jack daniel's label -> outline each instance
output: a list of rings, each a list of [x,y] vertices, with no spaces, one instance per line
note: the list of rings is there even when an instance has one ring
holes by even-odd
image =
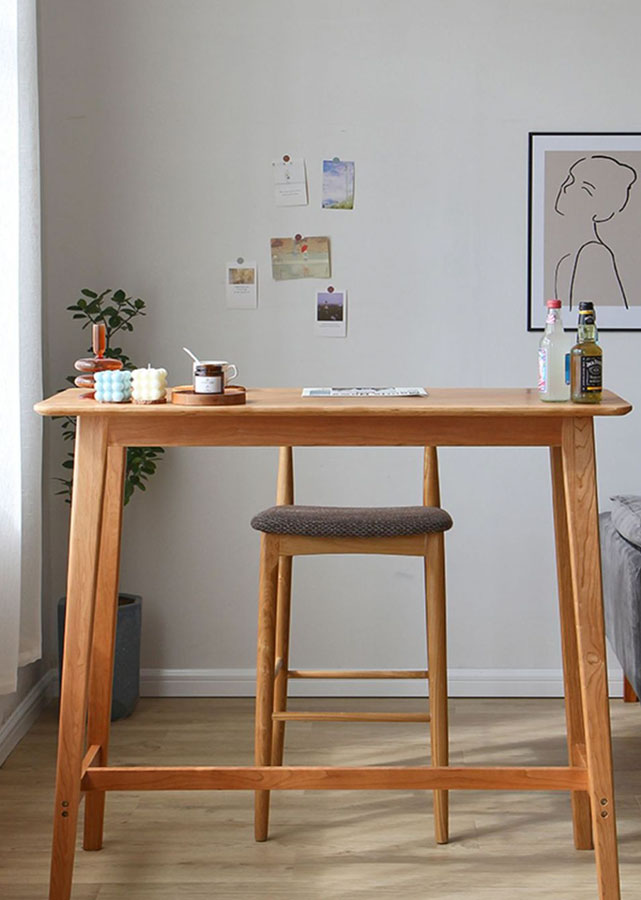
[[[598,356],[582,356],[580,362],[580,387],[581,393],[588,393],[600,392],[602,389],[602,357]]]

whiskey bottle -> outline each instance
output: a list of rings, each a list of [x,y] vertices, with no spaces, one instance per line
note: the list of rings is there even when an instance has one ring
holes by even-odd
[[[571,351],[570,365],[571,371],[571,398],[573,402],[590,403],[600,403],[602,398],[602,351],[597,342],[596,316],[593,303],[589,301],[583,301],[579,303],[578,324],[578,339]]]

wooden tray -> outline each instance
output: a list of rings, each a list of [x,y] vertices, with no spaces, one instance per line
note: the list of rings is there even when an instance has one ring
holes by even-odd
[[[223,394],[196,394],[192,386],[179,386],[171,389],[171,398],[170,402],[176,405],[193,406],[216,406],[241,405],[246,403],[246,391],[244,387],[239,385],[227,385]]]

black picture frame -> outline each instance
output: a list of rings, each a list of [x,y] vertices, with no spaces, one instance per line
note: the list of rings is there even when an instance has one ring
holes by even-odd
[[[599,331],[641,331],[641,254],[633,254],[631,248],[641,233],[641,132],[545,132],[528,132],[527,331],[544,331],[545,301],[558,292],[563,302],[563,318],[566,329],[576,329],[576,309],[581,298],[596,302]],[[594,279],[611,288],[606,302],[599,304],[599,296],[579,296],[574,286],[581,283],[576,271],[602,273],[602,279]],[[568,197],[580,198],[580,207],[575,200],[572,215],[562,211],[561,201],[569,203]],[[564,218],[566,246],[561,246],[562,229],[555,213]],[[604,203],[609,194],[607,208],[597,210],[589,204]],[[559,183],[553,209],[550,203]],[[569,252],[559,256],[559,252],[567,248]],[[583,284],[590,283],[589,278],[583,277]],[[566,180],[560,182],[563,172]]]

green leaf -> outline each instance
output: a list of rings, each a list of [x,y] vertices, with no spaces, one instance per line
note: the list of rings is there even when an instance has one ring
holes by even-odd
[[[135,300],[134,304],[137,310],[141,310],[145,308],[145,302],[139,298]]]
[[[81,292],[83,295],[91,298],[95,298],[98,296],[95,292],[88,289],[82,289]]]
[[[62,466],[65,468],[72,469],[74,465],[74,464],[73,460],[67,460],[63,461]]]
[[[126,295],[123,290],[119,289],[113,295],[113,300],[118,303],[122,303],[126,299]]]

